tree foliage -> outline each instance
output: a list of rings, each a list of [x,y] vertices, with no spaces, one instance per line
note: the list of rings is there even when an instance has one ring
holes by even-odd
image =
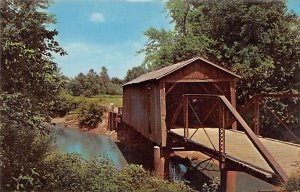
[[[174,25],[174,29],[167,31],[164,29],[149,28],[144,34],[148,37],[148,41],[145,47],[139,51],[146,54],[144,64],[150,70],[158,69],[196,56],[203,57],[233,71],[242,76],[242,79],[237,82],[237,94],[238,104],[242,105],[254,95],[258,93],[299,93],[300,87],[300,21],[298,16],[294,13],[287,10],[286,1],[281,1],[263,0],[259,1],[237,0],[212,0],[208,1],[188,0],[169,0],[165,6],[171,18]],[[273,109],[277,110],[277,114],[296,130],[298,120],[297,113],[285,113],[287,105],[290,101],[269,100],[267,105]],[[270,114],[264,114],[262,119],[267,120],[265,126],[272,125],[274,128],[274,118],[270,119]],[[298,106],[299,100],[293,100],[294,106]],[[280,130],[274,130],[278,136],[282,135]]]
[[[79,114],[78,115],[79,122],[81,126],[85,126],[89,128],[95,128],[98,124],[102,122],[103,114],[106,110],[105,106],[103,106],[98,102],[100,101],[92,102],[86,102],[88,101],[81,103],[78,109],[77,110]]]
[[[47,25],[54,22],[54,18],[45,11],[49,4],[48,0],[35,1],[31,0],[26,1],[4,0],[0,2],[1,21],[1,47],[0,84],[1,89],[0,96],[0,109],[1,113],[0,136],[0,154],[1,184],[0,189],[12,189],[15,184],[26,177],[32,171],[34,166],[43,159],[45,154],[49,151],[51,147],[49,143],[51,139],[47,136],[46,131],[42,126],[42,122],[46,121],[48,106],[55,98],[60,86],[58,75],[57,65],[51,59],[53,53],[64,55],[65,53],[54,38],[59,33],[55,30],[48,30]]]
[[[48,155],[40,165],[42,169],[36,170],[40,176],[39,183],[40,181],[40,186],[37,190],[50,191],[101,191],[105,192],[132,191],[158,191],[186,192],[194,190],[183,184],[175,184],[165,181],[157,179],[139,165],[129,165],[119,171],[105,156],[97,157],[87,160],[83,159],[79,156],[74,154],[65,154],[53,153]]]
[[[124,82],[128,82],[146,73],[147,72],[145,68],[146,67],[140,66],[136,66],[138,67],[133,67],[133,68],[128,70],[125,79],[124,77]]]
[[[262,1],[226,0],[199,1],[193,0],[184,1],[182,0],[169,0],[166,7],[170,15],[175,26],[174,30],[168,31],[160,29],[149,28],[144,34],[149,38],[145,48],[140,51],[146,53],[145,64],[150,69],[157,69],[196,56],[204,57],[232,70],[243,77],[238,86],[239,100],[242,103],[252,95],[263,92],[291,92],[294,90],[299,90],[300,40],[299,28],[300,26],[299,18],[296,14],[287,11],[286,2]]]
[[[38,119],[41,114],[46,114],[47,104],[54,99],[60,85],[57,75],[57,65],[51,59],[53,53],[57,53],[64,55],[65,53],[55,40],[54,37],[59,33],[55,30],[50,30],[45,27],[54,22],[54,18],[46,13],[43,9],[47,8],[49,4],[48,0],[38,1],[21,1],[5,0],[0,2],[1,10],[1,25],[2,29],[1,36],[1,67],[0,71],[1,97],[1,109],[2,123],[9,123],[8,121],[13,120],[14,122],[30,124],[32,126]]]
[[[76,96],[81,96],[90,97],[94,95],[105,94],[115,95],[119,95],[122,94],[122,90],[121,85],[123,81],[115,77],[114,76],[111,80],[110,78],[107,71],[106,67],[102,67],[100,73],[98,74],[92,69],[91,68],[87,74],[80,73],[76,76],[73,78],[69,79],[67,84],[66,85],[66,89],[71,95]]]

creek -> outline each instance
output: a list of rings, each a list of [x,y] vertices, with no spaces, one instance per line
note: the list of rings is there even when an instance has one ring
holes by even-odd
[[[100,135],[84,132],[77,129],[55,126],[56,137],[55,148],[59,151],[66,153],[76,153],[82,156],[83,158],[88,159],[92,157],[101,155],[105,155],[113,162],[116,167],[120,169],[124,167],[127,163],[124,157],[118,147],[112,139],[108,136],[104,135]]]
[[[66,153],[76,153],[80,155],[86,159],[104,154],[113,162],[116,167],[120,169],[127,165],[127,162],[125,158],[117,145],[109,136],[103,135],[99,135],[80,131],[77,129],[58,126],[54,127],[56,135],[56,142],[55,148],[59,151]],[[234,185],[235,191],[240,192],[253,192],[261,190],[270,190],[274,189],[274,186],[248,175],[243,173],[237,172],[235,178]],[[180,171],[176,173],[176,177],[182,178],[183,174],[187,173],[187,169],[182,164],[178,164],[173,166],[178,166]],[[212,171],[208,174],[213,177],[219,177],[219,173]],[[217,169],[217,165],[213,163],[208,167],[212,167],[213,169]],[[191,173],[190,177],[195,178],[197,174]],[[133,158],[137,159],[135,155],[129,155]],[[195,186],[191,180],[191,185]],[[195,184],[200,184],[197,180]],[[136,163],[144,163],[140,161]],[[199,186],[195,187],[198,188]]]

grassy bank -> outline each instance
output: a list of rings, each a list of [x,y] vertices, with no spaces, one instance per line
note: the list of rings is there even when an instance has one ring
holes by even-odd
[[[100,98],[101,101],[100,102],[101,105],[110,105],[110,103],[112,103],[117,107],[122,107],[123,103],[123,100],[122,95],[95,95],[97,96],[93,96],[90,98],[86,98],[89,100],[96,100]]]

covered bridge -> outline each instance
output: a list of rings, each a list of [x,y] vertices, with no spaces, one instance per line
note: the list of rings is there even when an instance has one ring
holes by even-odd
[[[220,66],[200,57],[196,57],[189,60],[181,62],[143,75],[127,83],[123,87],[123,113],[122,120],[125,125],[134,129],[154,143],[163,147],[166,147],[167,134],[168,130],[177,126],[182,127],[184,123],[184,119],[178,118],[174,123],[172,120],[183,94],[210,94],[225,95],[234,107],[236,106],[235,83],[235,79],[240,78],[238,75]],[[205,115],[210,110],[212,103],[208,100],[194,100],[195,104],[195,112],[201,116]],[[211,128],[214,123],[213,116],[207,123]],[[193,117],[188,120],[191,126],[197,126],[194,122]]]

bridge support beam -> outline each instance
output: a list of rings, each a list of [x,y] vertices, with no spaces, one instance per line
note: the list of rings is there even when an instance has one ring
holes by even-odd
[[[165,167],[165,158],[162,154],[161,149],[159,146],[154,146],[154,164],[153,168],[154,166],[154,171],[157,177],[161,179],[165,178],[164,177]]]
[[[227,184],[227,176],[228,172],[227,168],[224,167],[220,169],[220,191],[222,192],[226,192]]]
[[[231,83],[230,81],[230,101],[232,105],[234,108],[235,110],[236,108],[236,99],[235,84],[233,80]],[[237,122],[235,121],[232,125],[232,129],[237,130]]]
[[[220,191],[223,192],[235,192],[236,190],[235,186],[236,184],[236,172],[232,171],[229,171],[226,167],[221,170],[220,171]]]

